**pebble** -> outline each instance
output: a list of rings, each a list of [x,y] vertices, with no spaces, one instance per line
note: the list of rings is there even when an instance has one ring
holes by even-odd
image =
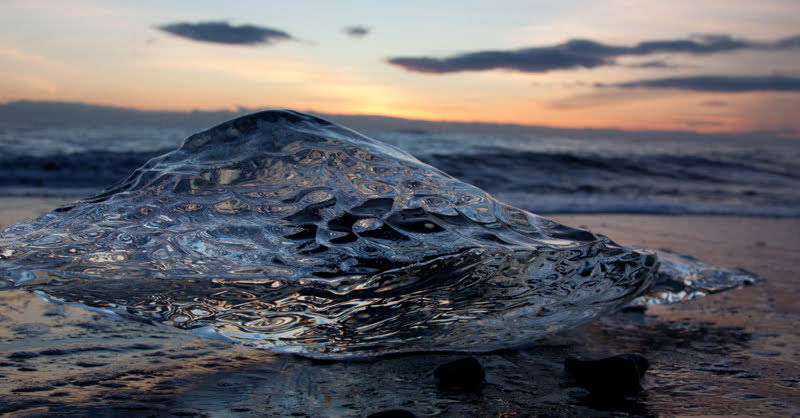
[[[434,374],[437,384],[441,388],[451,390],[459,389],[466,390],[473,390],[480,389],[485,382],[485,373],[478,360],[474,357],[465,357],[457,360],[440,365],[435,369]]]
[[[575,380],[578,385],[590,391],[592,395],[606,397],[626,397],[636,395],[643,390],[640,382],[649,367],[649,361],[640,355],[632,354],[624,354],[596,360],[582,360],[571,358],[565,359],[565,369]]]

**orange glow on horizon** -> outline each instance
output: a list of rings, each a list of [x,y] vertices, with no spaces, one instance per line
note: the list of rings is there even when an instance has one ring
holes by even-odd
[[[660,119],[655,115],[620,121],[620,115],[630,115],[630,109],[609,110],[602,112],[591,111],[569,112],[545,109],[537,115],[531,115],[526,112],[515,113],[497,110],[493,113],[481,111],[477,114],[468,110],[443,112],[435,109],[418,109],[411,106],[393,106],[390,102],[362,103],[349,103],[342,105],[324,105],[310,106],[305,101],[277,101],[273,104],[264,105],[212,106],[185,105],[178,102],[170,104],[156,100],[144,100],[136,104],[95,101],[73,100],[78,102],[150,111],[215,111],[222,110],[283,108],[306,112],[329,114],[381,116],[435,122],[505,124],[557,128],[578,129],[613,129],[637,131],[682,131],[704,133],[748,133],[762,131],[774,133],[767,127],[734,117],[728,117],[720,124],[704,124],[699,122],[696,127],[680,122]],[[800,139],[800,126],[793,131],[777,132],[782,136]],[[42,98],[38,100],[54,100],[50,98]]]

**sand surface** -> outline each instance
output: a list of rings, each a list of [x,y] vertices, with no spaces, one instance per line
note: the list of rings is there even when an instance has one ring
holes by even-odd
[[[613,215],[551,215],[555,220],[605,234],[621,244],[670,249],[720,264],[740,266],[763,276],[768,282],[686,303],[651,307],[646,313],[620,313],[542,340],[527,349],[476,355],[486,371],[488,385],[475,394],[437,390],[432,371],[438,365],[465,355],[444,353],[398,356],[357,363],[320,362],[207,340],[179,331],[113,319],[71,306],[49,304],[22,291],[0,292],[0,411],[24,417],[52,413],[116,416],[122,414],[160,416],[196,414],[218,416],[308,415],[363,416],[380,410],[402,408],[418,415],[477,416],[554,415],[558,416],[627,414],[644,415],[703,415],[780,416],[800,414],[800,270],[796,265],[800,249],[800,220],[748,217]],[[622,353],[640,353],[653,364],[644,383],[646,392],[637,399],[610,403],[588,397],[586,391],[575,387],[562,369],[565,356],[593,358]],[[0,198],[0,225],[4,226],[42,213],[66,201],[59,198]]]

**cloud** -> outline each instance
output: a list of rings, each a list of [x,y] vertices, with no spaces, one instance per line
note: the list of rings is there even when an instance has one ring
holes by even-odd
[[[734,76],[703,75],[695,76],[664,78],[642,80],[613,84],[595,84],[599,87],[648,88],[676,89],[697,91],[716,92],[740,92],[763,91],[786,92],[800,92],[800,78],[776,75],[770,76]]]
[[[173,35],[197,41],[217,43],[233,45],[245,45],[270,44],[276,41],[287,40],[292,39],[292,36],[285,32],[279,30],[251,25],[241,25],[237,26],[224,22],[200,22],[196,23],[172,23],[160,26],[157,28]]]
[[[584,39],[574,39],[558,45],[510,50],[490,50],[465,53],[445,58],[419,57],[399,57],[389,58],[387,62],[401,67],[409,71],[427,73],[448,73],[464,71],[479,71],[501,69],[540,73],[555,70],[597,67],[615,65],[615,58],[623,56],[645,56],[660,53],[678,53],[702,55],[739,50],[754,49],[779,49],[800,48],[800,35],[767,43],[758,42],[733,38],[729,35],[700,35],[687,39],[658,40],[641,42],[632,46],[611,45]]]
[[[593,49],[603,46],[589,41],[571,41],[556,47],[548,47],[532,48],[509,51],[482,51],[464,54],[442,59],[425,57],[405,57],[389,58],[389,63],[402,67],[409,71],[428,73],[447,73],[465,71],[477,71],[497,69],[510,69],[525,72],[546,72],[552,70],[568,68],[591,68],[610,64],[608,57],[604,54],[585,53],[589,49]],[[577,43],[586,43],[585,47],[581,48]],[[575,51],[579,49],[584,49],[583,53]]]
[[[360,25],[350,26],[343,29],[344,33],[352,37],[363,37],[370,33],[370,28]]]

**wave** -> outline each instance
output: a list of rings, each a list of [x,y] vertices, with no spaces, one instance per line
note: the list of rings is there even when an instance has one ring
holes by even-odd
[[[100,189],[121,179],[150,159],[169,150],[158,150],[156,151],[134,152],[90,151],[67,154],[45,155],[29,155],[0,157],[0,194],[4,190],[8,195],[11,190],[19,187],[34,188],[41,188],[43,193],[52,188],[81,189]]]
[[[516,205],[539,212],[598,212],[699,213],[786,216],[800,216],[800,170],[778,165],[771,161],[761,161],[728,155],[717,157],[661,154],[627,155],[582,154],[571,152],[510,152],[504,149],[480,154],[436,154],[420,157],[424,161],[456,177],[476,185]]]
[[[521,140],[508,146],[485,146],[477,135],[440,138],[419,134],[408,134],[404,145],[419,159],[457,178],[480,187],[501,199],[531,211],[545,213],[561,212],[580,213],[603,212],[622,213],[708,214],[780,216],[800,216],[800,156],[794,148],[767,151],[754,147],[727,150],[710,147],[701,149],[691,143],[683,149],[649,150],[645,147],[619,144],[585,147],[561,140],[558,147],[549,146],[531,150],[529,141]],[[0,159],[0,195],[44,195],[83,194],[100,189],[119,180],[151,158],[163,153],[168,149],[156,149],[151,145],[138,152],[130,144],[123,152],[109,144],[106,148],[73,152],[30,155],[9,152]]]

